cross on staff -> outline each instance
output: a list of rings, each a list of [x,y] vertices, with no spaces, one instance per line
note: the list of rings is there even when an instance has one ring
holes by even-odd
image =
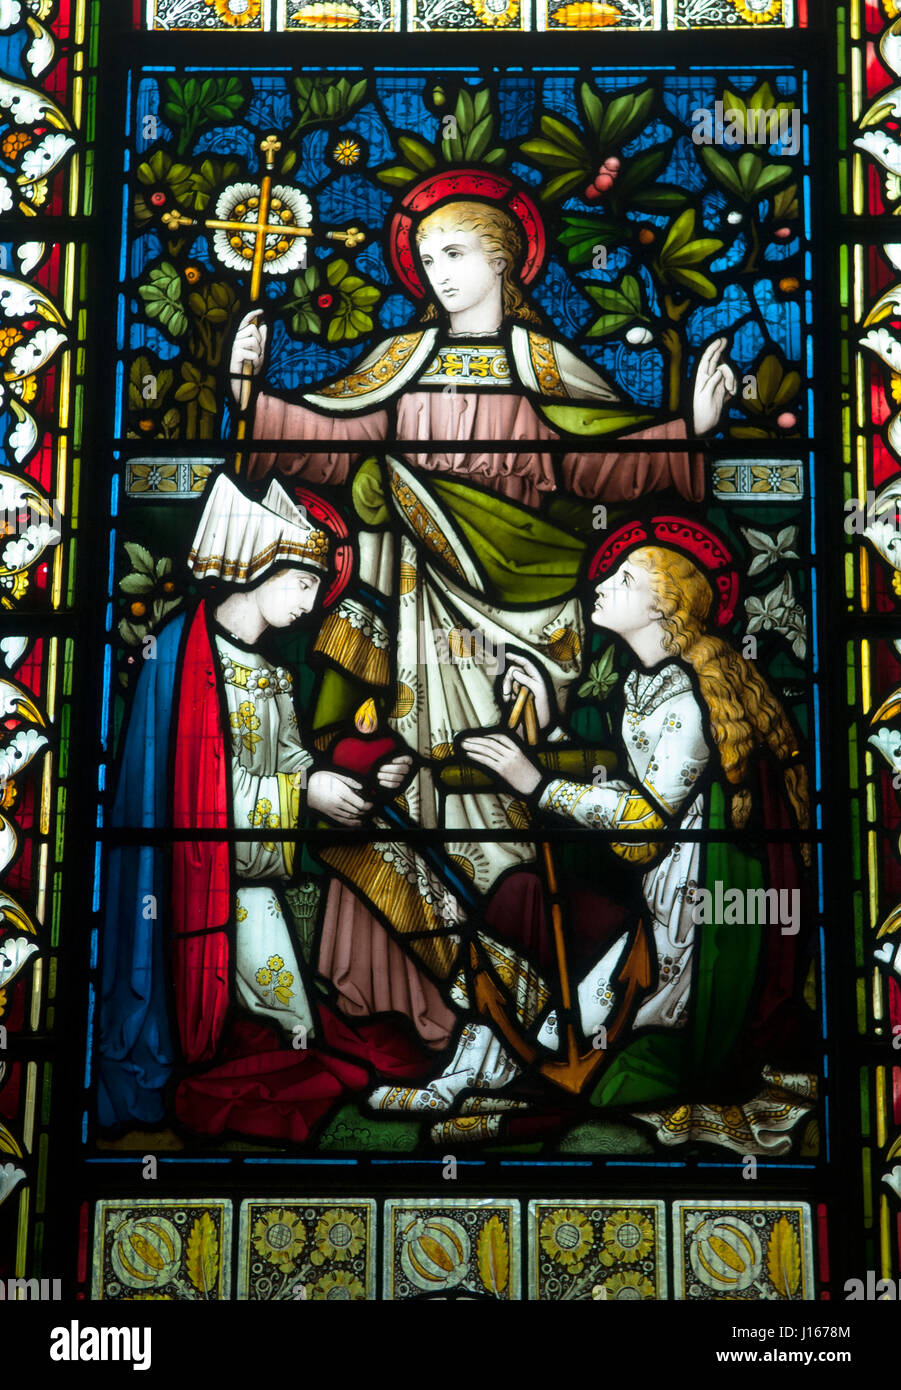
[[[256,217],[246,219],[194,219],[175,210],[164,212],[161,221],[170,233],[192,228],[229,232],[239,239],[239,245],[250,251],[249,236],[253,235],[253,252],[247,258],[251,268],[250,303],[255,305],[261,297],[262,280],[267,260],[275,260],[276,252],[267,248],[267,240],[274,236],[288,243],[297,238],[308,238],[314,235],[312,227],[284,220],[278,212],[273,217],[273,199],[272,192],[275,157],[283,146],[277,136],[270,134],[261,141],[260,150],[266,164],[258,196],[248,199],[246,205],[249,212],[256,212]],[[250,363],[243,363],[236,438],[240,441],[247,436],[247,411],[251,400],[253,371]],[[355,225],[343,230],[328,230],[325,234],[326,239],[342,242],[349,251],[366,241],[366,233]],[[242,456],[239,452],[235,462],[236,472],[241,470]]]

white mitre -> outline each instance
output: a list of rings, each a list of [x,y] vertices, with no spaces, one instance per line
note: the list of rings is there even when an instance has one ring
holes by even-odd
[[[277,482],[272,482],[262,502],[256,502],[241,491],[225,473],[219,473],[207,499],[188,559],[188,565],[198,578],[215,578],[238,584],[251,584],[278,564],[303,565],[326,571],[328,563],[329,538],[326,532],[316,529]]]

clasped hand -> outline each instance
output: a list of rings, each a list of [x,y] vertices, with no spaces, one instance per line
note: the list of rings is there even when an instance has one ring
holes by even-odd
[[[340,825],[350,828],[358,827],[373,807],[373,801],[365,799],[361,782],[349,774],[322,769],[310,775],[307,787],[307,803],[310,810],[323,814]],[[403,755],[386,762],[379,770],[376,777],[377,786],[393,792],[405,782],[412,768],[412,757]]]

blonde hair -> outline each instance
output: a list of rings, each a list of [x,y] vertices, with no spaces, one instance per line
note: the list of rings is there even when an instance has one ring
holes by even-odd
[[[750,791],[745,784],[752,755],[761,747],[769,749],[780,765],[787,796],[801,830],[810,828],[810,803],[807,770],[799,760],[798,742],[783,707],[755,666],[724,640],[705,631],[713,597],[711,585],[692,561],[667,547],[644,546],[630,554],[629,560],[648,572],[650,586],[660,608],[666,648],[692,668],[709,714],[711,729],[725,776],[736,789],[731,805],[731,823],[739,829],[747,823],[751,807]],[[802,849],[805,862],[809,862],[809,845]]]
[[[486,258],[503,260],[502,287],[502,301],[504,316],[531,323],[541,324],[541,317],[528,302],[516,277],[524,255],[523,235],[515,220],[501,207],[491,204],[463,200],[450,203],[427,214],[416,228],[417,247],[428,234],[458,230],[476,232]],[[429,302],[422,316],[423,320],[432,320],[438,317],[435,302]]]

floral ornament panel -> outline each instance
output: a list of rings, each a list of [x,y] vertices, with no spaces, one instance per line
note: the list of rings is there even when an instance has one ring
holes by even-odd
[[[811,1211],[806,1203],[779,1202],[677,1201],[673,1204],[674,1299],[752,1301],[766,1300],[809,1301],[815,1297]]]
[[[897,121],[898,81],[901,70],[901,52],[897,27],[898,11],[893,0],[851,0],[850,33],[851,39],[847,61],[848,114],[852,149],[848,151],[849,158],[839,161],[841,209],[845,213],[878,215],[896,211],[901,192],[901,146],[898,141]]]
[[[660,28],[663,0],[594,0],[538,0],[539,12],[538,27],[550,30],[644,30]]]
[[[232,1204],[219,1198],[178,1200],[99,1200],[95,1212],[92,1299],[108,1301],[217,1301],[230,1298],[232,1226]]]
[[[782,28],[791,27],[794,22],[794,0],[668,0],[669,27],[680,29],[706,27],[732,28],[755,27]]]
[[[279,6],[277,24],[279,29],[288,32],[303,32],[324,29],[329,32],[365,30],[379,32],[393,32],[402,28],[402,6],[405,0],[278,0]]]
[[[85,47],[95,18],[85,0],[5,0],[0,7],[0,40],[5,58],[0,79],[0,215],[74,215],[90,211],[91,170],[79,148],[82,129],[90,124],[89,110],[94,101],[96,79],[85,71]]]
[[[158,31],[191,30],[209,30],[240,33],[260,31],[268,26],[270,0],[147,0],[147,27]]]
[[[239,1246],[240,1254],[237,1298],[251,1301],[373,1300],[376,1296],[375,1247],[376,1202],[372,1199],[337,1198],[324,1201],[320,1199],[292,1200],[277,1204],[267,1199],[248,1199],[241,1206]]]
[[[72,551],[69,516],[80,467],[81,420],[77,397],[84,363],[76,352],[72,325],[79,311],[78,277],[84,265],[84,252],[75,246],[37,242],[0,244],[0,512],[7,518],[0,544],[0,609],[45,609],[65,607],[72,601]]]
[[[514,32],[528,27],[528,0],[408,0],[408,28],[415,31],[472,31],[483,29]]]
[[[587,1300],[663,1300],[667,1297],[665,1205],[660,1201],[639,1199],[626,1202],[548,1199],[530,1201],[528,1212],[529,1298],[552,1301]]]
[[[405,1299],[517,1300],[520,1296],[520,1210],[518,1201],[498,1199],[387,1199],[384,1209],[383,1297],[388,1300]]]

